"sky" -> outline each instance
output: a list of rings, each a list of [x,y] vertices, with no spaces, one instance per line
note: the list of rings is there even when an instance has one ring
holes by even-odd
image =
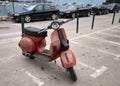
[[[65,3],[70,3],[75,2],[85,4],[91,3],[96,4],[101,4],[107,0],[47,0],[50,1],[56,2],[60,4]]]

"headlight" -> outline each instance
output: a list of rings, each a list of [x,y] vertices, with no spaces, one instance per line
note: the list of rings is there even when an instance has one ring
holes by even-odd
[[[58,22],[53,22],[51,26],[52,26],[53,29],[58,29],[60,26]]]

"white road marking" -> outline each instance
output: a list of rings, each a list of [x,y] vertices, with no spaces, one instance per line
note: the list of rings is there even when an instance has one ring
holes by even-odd
[[[112,55],[116,57],[120,55],[118,55],[114,54],[110,52],[109,52],[99,49],[86,46],[85,47],[99,51],[107,54]],[[74,41],[69,41],[75,44],[80,45],[79,43]]]
[[[97,38],[92,36],[86,36],[93,39],[95,39],[100,40],[106,42],[116,45],[118,45],[119,47],[120,43],[115,42],[104,39]]]
[[[99,77],[102,73],[103,75],[103,71],[104,73],[108,68],[104,66],[101,67],[101,68],[97,70],[92,74],[90,75],[92,78],[96,78]]]
[[[120,36],[113,34],[115,35],[112,34],[100,32],[100,34],[111,36],[115,37],[120,38]]]
[[[107,30],[114,28],[119,27],[120,25],[116,26],[114,26],[110,28],[106,28],[106,29],[93,32],[93,33],[82,35],[72,38],[69,40],[73,40],[85,37],[93,34],[101,32]]]
[[[37,84],[39,85],[37,86],[41,86],[44,85],[44,82],[43,82],[38,78],[31,74],[30,72],[26,71],[25,73],[30,77],[31,77],[33,81]]]
[[[120,55],[119,55],[114,58],[116,61],[120,61]]]
[[[119,27],[120,25],[116,26],[114,26],[110,28],[107,28],[103,30],[96,31],[92,33],[78,36],[70,39],[71,40],[73,40],[81,38],[88,36],[92,34],[98,33],[102,31],[108,30],[114,28]],[[0,40],[0,44],[2,44],[11,42],[15,41],[19,41],[20,37],[14,37],[16,38],[11,38]],[[14,34],[14,35],[17,34],[21,34],[19,32],[17,33],[10,33],[8,34],[9,35],[5,34],[3,36],[8,36]],[[1,36],[2,38],[2,34]]]
[[[104,50],[99,49],[86,46],[84,47],[92,49],[99,51],[100,52],[102,52],[106,54],[114,56],[114,60],[119,61],[120,59],[120,55],[115,54],[110,52],[108,52]],[[79,43],[74,41],[69,41],[72,43],[76,44],[80,46],[80,44]],[[83,45],[82,44],[82,46],[83,46]]]
[[[119,28],[115,29],[116,28],[108,30],[114,32],[120,32],[117,30],[120,30]]]
[[[80,62],[78,64],[90,69],[96,72],[93,73],[89,75],[91,76],[89,77],[96,78],[103,74],[103,72],[105,72],[108,68],[104,66],[103,66],[99,69],[93,68],[95,67],[90,66],[87,64]]]
[[[80,62],[78,64],[90,69],[96,71],[97,69],[91,66],[90,66],[87,64]]]

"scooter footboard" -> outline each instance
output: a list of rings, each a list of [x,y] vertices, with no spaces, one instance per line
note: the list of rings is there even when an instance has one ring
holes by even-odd
[[[76,59],[72,51],[71,50],[68,50],[61,52],[60,56],[62,65],[64,68],[69,68],[74,66],[75,64],[76,66]]]

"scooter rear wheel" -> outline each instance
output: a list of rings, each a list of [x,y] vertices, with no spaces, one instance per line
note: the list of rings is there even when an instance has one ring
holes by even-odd
[[[32,55],[28,56],[30,59],[34,59],[36,58]]]
[[[31,59],[35,59],[35,58],[32,54],[24,52],[22,52],[22,56],[23,55],[30,58]]]
[[[75,81],[77,80],[77,77],[75,72],[73,68],[73,67],[69,68],[68,69],[68,70],[70,74],[72,80]]]

